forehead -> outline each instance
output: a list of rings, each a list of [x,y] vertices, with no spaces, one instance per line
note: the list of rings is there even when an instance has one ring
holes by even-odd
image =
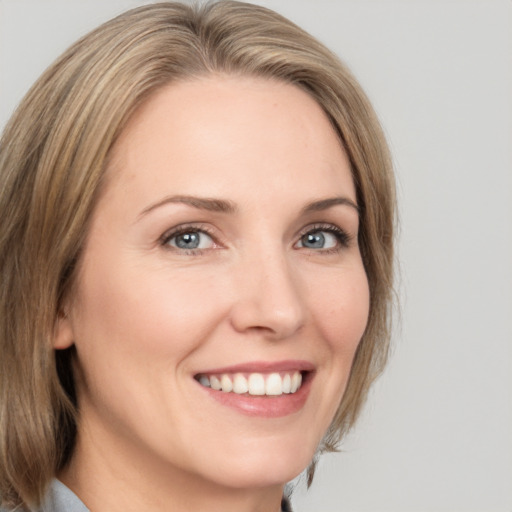
[[[266,184],[268,191],[281,188],[283,193],[293,183],[294,190],[310,189],[312,195],[332,195],[331,188],[342,188],[343,192],[356,200],[348,159],[340,141],[328,118],[318,103],[304,91],[293,85],[261,78],[216,76],[171,84],[158,90],[132,116],[113,149],[108,172],[113,182],[136,183],[140,195],[144,192],[143,182],[152,182],[152,188],[159,187],[185,194],[223,195],[234,192],[235,185],[241,191],[249,192],[257,184]]]

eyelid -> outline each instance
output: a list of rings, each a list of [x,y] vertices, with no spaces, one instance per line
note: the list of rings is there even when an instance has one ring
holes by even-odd
[[[298,240],[296,244],[300,242],[301,238],[307,234],[321,231],[325,231],[333,234],[337,239],[340,246],[332,249],[310,249],[314,252],[329,252],[336,251],[349,246],[354,237],[345,230],[335,224],[329,223],[315,223],[302,228],[298,235]],[[307,250],[309,248],[303,247]]]
[[[197,254],[217,248],[221,248],[225,246],[219,239],[217,232],[210,225],[203,223],[194,223],[192,222],[179,225],[169,229],[162,234],[158,240],[160,245],[170,250],[180,253],[193,254]],[[355,237],[344,229],[333,223],[326,223],[318,222],[306,226],[299,231],[298,235],[298,240],[294,243],[294,247],[313,251],[326,253],[339,251],[344,248],[348,247]],[[188,232],[200,232],[205,234],[211,238],[216,247],[204,249],[180,249],[169,244],[170,240],[175,237]],[[334,248],[320,249],[313,249],[305,247],[296,247],[302,237],[309,233],[319,232],[320,231],[325,231],[334,235],[338,241],[338,246]]]
[[[170,245],[169,241],[173,238],[182,234],[192,232],[200,232],[210,237],[216,246],[220,246],[222,245],[218,240],[218,238],[211,227],[202,223],[185,223],[171,228],[163,233],[158,240],[160,245],[180,253],[187,251],[197,252],[206,251],[211,249],[181,249]]]

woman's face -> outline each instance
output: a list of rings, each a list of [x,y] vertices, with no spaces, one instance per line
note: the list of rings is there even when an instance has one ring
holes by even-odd
[[[358,217],[355,191],[347,157],[323,110],[303,91],[290,85],[255,78],[218,77],[174,84],[160,90],[136,112],[113,149],[105,186],[94,213],[77,278],[75,294],[59,326],[55,348],[77,345],[77,378],[80,418],[77,458],[90,469],[102,459],[105,467],[129,478],[130,470],[146,476],[157,470],[225,486],[243,488],[276,485],[293,478],[309,463],[342,398],[355,352],[367,322],[370,295],[357,241]]]

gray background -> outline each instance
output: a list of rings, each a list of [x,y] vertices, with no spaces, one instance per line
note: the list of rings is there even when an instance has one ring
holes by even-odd
[[[293,498],[297,512],[512,511],[512,39],[512,2],[508,0],[261,0],[264,4],[290,17],[335,50],[352,69],[369,94],[383,122],[393,150],[398,178],[401,224],[399,251],[400,268],[401,324],[395,331],[393,357],[387,372],[375,386],[363,418],[343,446],[343,453],[323,457],[312,489],[306,493],[300,480]],[[132,0],[4,0],[0,2],[0,128],[26,90],[46,66],[78,36],[125,9],[144,3]]]

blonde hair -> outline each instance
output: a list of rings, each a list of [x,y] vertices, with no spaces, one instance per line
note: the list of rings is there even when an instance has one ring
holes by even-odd
[[[388,351],[393,270],[394,186],[388,149],[374,111],[353,76],[329,50],[290,21],[263,7],[231,1],[223,1],[199,7],[167,2],[136,8],[102,25],[69,48],[34,84],[9,122],[0,143],[0,345],[0,502],[8,506],[38,504],[50,479],[67,463],[74,447],[77,412],[71,365],[73,349],[55,352],[52,347],[55,324],[64,298],[70,291],[76,266],[103,178],[109,152],[131,114],[150,94],[167,83],[218,73],[258,76],[290,83],[306,91],[324,108],[350,158],[360,212],[360,246],[370,288],[370,313],[367,328],[355,356],[348,387],[319,452],[332,451],[356,420],[371,384],[383,369]]]

